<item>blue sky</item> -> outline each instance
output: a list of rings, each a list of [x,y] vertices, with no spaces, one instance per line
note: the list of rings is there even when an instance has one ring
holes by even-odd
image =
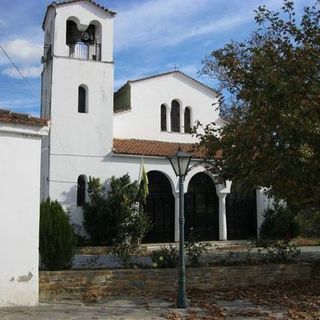
[[[176,68],[209,85],[215,86],[216,84],[198,73],[202,59],[213,50],[221,47],[231,40],[243,40],[256,28],[254,21],[254,9],[264,4],[269,8],[278,11],[281,6],[282,0],[127,0],[95,0],[101,4],[119,13],[115,19],[115,90],[127,80],[163,72],[170,71]],[[12,66],[1,50],[0,53],[0,107],[14,111],[38,115],[40,108],[40,79],[41,67],[40,60],[42,53],[43,33],[41,27],[46,8],[51,2],[46,0],[0,0],[0,43],[6,50],[25,76],[33,89],[24,82]],[[313,4],[314,0],[295,0],[296,6],[299,12],[303,6]]]

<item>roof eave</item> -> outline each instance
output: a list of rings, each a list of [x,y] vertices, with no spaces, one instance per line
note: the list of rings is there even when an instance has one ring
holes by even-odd
[[[47,16],[47,14],[50,8],[52,7],[55,9],[59,6],[68,5],[73,3],[76,2],[84,1],[90,3],[99,9],[110,15],[111,17],[115,17],[117,14],[117,13],[104,7],[93,1],[89,0],[69,0],[71,1],[66,1],[59,3],[58,3],[55,1],[48,5],[47,8],[42,25],[42,29],[44,30],[44,27]]]

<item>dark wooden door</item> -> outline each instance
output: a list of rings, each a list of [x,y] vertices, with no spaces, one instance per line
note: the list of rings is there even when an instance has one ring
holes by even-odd
[[[146,213],[148,214],[152,224],[151,229],[147,235],[144,242],[157,243],[174,242],[174,215],[175,205],[171,187],[170,183],[165,175],[160,172],[154,171],[148,172],[149,186],[149,195],[147,198],[145,209]]]
[[[214,183],[209,176],[204,173],[197,173],[191,180],[188,187],[188,192],[185,196],[185,238],[188,240],[191,229],[198,235],[199,239],[203,241],[208,240],[214,240],[218,239],[218,222],[219,224],[218,216],[219,204]]]
[[[226,200],[227,222],[228,239],[232,240],[251,239],[257,237],[257,216],[256,195],[256,191],[253,191],[248,194],[237,192],[233,192],[228,195]]]

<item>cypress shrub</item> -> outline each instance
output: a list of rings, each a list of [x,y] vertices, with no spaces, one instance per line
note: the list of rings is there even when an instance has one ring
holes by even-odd
[[[40,239],[39,247],[42,264],[49,270],[60,270],[69,268],[73,259],[75,242],[75,237],[73,228],[70,223],[68,217],[65,213],[62,207],[58,202],[48,199],[40,204]]]
[[[295,213],[287,206],[276,203],[273,208],[269,208],[264,215],[264,220],[261,226],[260,230],[260,234],[261,238],[268,239],[274,239],[272,240],[281,239],[290,239],[296,237],[299,233],[299,226],[295,218]]]

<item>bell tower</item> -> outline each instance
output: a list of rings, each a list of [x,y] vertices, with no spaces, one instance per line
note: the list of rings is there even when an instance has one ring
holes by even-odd
[[[53,199],[59,199],[64,205],[68,206],[68,202],[74,203],[75,192],[71,191],[76,187],[77,180],[80,175],[91,176],[100,176],[97,167],[112,150],[113,132],[113,101],[114,79],[113,44],[113,20],[115,13],[89,0],[77,0],[58,3],[54,2],[48,6],[43,23],[44,37],[44,54],[42,58],[43,67],[42,80],[41,116],[49,119],[51,124],[50,136],[43,142],[42,167],[42,198],[49,196]],[[65,194],[65,201],[60,199]]]

